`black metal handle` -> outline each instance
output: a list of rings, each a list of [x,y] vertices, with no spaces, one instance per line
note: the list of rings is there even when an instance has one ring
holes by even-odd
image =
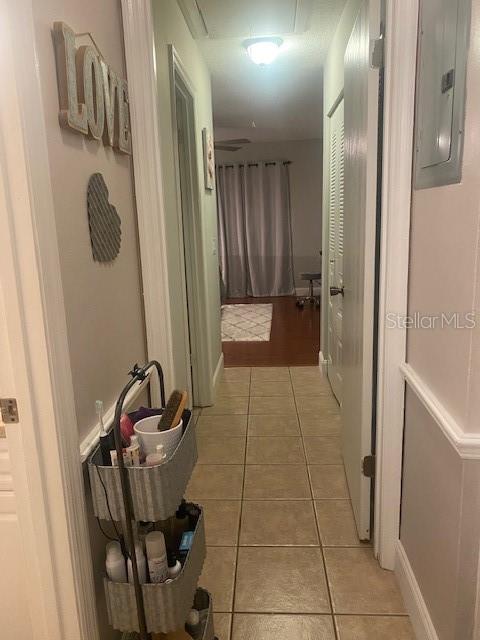
[[[342,286],[341,288],[337,287],[330,287],[330,296],[335,296],[340,295],[344,296],[344,287]]]
[[[139,578],[132,522],[134,517],[127,471],[123,459],[123,446],[120,428],[120,421],[126,396],[135,383],[144,381],[150,368],[155,368],[158,374],[160,387],[162,407],[165,407],[165,394],[163,370],[159,362],[153,360],[141,368],[136,364],[130,372],[132,378],[122,391],[116,405],[113,427],[122,494],[125,512],[125,529],[127,545],[126,549],[122,548],[122,551],[126,552],[131,561],[134,587],[136,601],[140,635],[141,640],[148,640],[149,636],[147,629],[142,587]]]

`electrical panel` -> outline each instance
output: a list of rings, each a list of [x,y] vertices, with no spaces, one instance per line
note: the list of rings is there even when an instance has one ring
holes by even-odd
[[[419,189],[461,182],[465,110],[465,94],[466,72],[470,22],[471,0],[420,0],[419,46],[417,68],[417,94],[415,148],[415,188]]]

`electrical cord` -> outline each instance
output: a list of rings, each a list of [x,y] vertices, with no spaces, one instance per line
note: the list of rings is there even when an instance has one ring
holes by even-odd
[[[122,537],[119,532],[112,514],[109,502],[108,493],[105,484],[101,475],[99,469],[98,465],[95,465],[96,470],[104,492],[107,507],[110,518],[117,537],[118,541],[122,542]]]
[[[100,531],[105,538],[111,541],[119,542],[118,538],[115,538],[106,533],[103,527],[99,518],[96,518],[97,523],[100,530]]]

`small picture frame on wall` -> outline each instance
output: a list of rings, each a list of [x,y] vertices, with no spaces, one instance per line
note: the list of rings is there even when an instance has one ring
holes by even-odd
[[[211,191],[214,189],[215,175],[214,141],[211,132],[205,127],[202,132],[204,164],[204,168],[205,190]]]

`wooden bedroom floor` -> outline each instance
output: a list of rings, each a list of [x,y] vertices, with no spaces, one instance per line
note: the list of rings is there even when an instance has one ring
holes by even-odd
[[[277,366],[312,366],[318,364],[320,341],[320,310],[308,305],[301,311],[295,305],[296,297],[288,297],[258,298],[251,298],[227,300],[225,304],[256,304],[273,303],[273,310],[271,340],[267,342],[223,342],[223,350],[226,367]]]

